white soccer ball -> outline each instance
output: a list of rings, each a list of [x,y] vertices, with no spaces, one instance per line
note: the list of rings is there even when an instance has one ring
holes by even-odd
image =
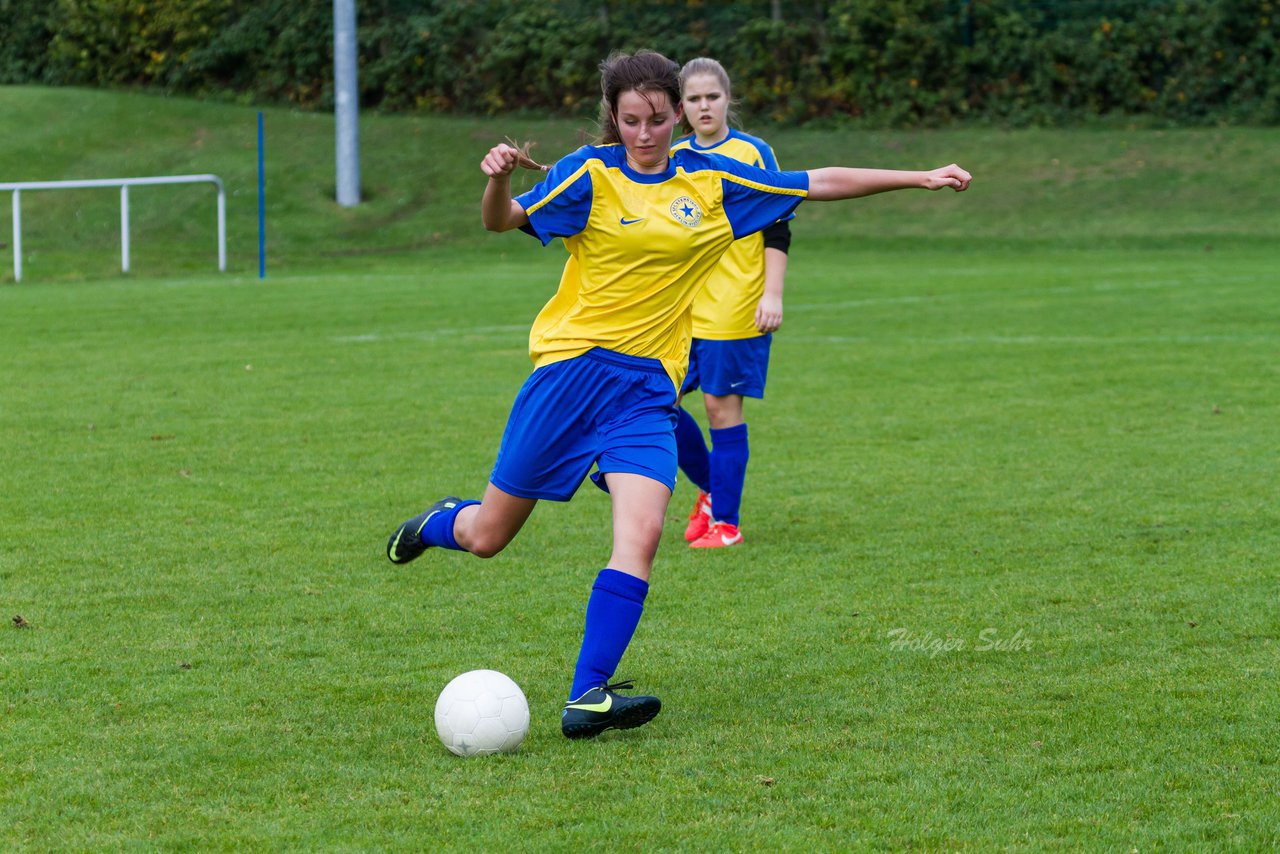
[[[459,756],[485,755],[517,750],[528,731],[530,716],[527,701],[518,685],[506,675],[496,671],[482,669],[463,673],[448,683],[439,696],[434,711],[436,728],[441,741],[448,750]]]

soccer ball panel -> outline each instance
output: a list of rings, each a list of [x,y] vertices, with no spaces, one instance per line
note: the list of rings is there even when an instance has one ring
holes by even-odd
[[[511,696],[504,699],[500,713],[501,718],[509,731],[527,731],[530,720],[530,712],[525,698],[521,695]]]
[[[491,691],[479,694],[472,702],[474,708],[479,714],[481,718],[495,718],[501,715],[502,706],[505,698]]]
[[[450,731],[456,734],[469,734],[475,731],[482,717],[473,701],[461,700],[455,700],[446,713],[445,718]]]
[[[510,733],[500,718],[495,716],[481,718],[473,734],[474,739],[478,751],[491,752],[496,752],[504,746]]]

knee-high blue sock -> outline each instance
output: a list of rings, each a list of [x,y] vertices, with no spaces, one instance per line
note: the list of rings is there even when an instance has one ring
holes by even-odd
[[[676,440],[679,466],[694,485],[704,492],[711,492],[710,453],[705,442],[702,431],[693,416],[680,407],[676,428]]]
[[[607,568],[600,571],[593,586],[586,611],[584,636],[575,671],[569,699],[576,699],[591,688],[603,685],[612,677],[638,625],[649,586],[645,580],[616,570]]]
[[[711,429],[712,449],[710,460],[712,508],[713,520],[739,525],[739,514],[749,453],[747,424],[743,423],[729,428]]]
[[[464,507],[481,504],[476,500],[459,501],[453,508],[443,510],[430,517],[423,528],[420,535],[424,543],[432,547],[441,547],[453,550],[466,551],[456,541],[453,531],[457,515]]]

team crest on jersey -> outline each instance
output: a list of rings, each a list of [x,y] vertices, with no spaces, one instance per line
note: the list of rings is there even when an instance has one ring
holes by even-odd
[[[687,196],[681,196],[672,203],[670,210],[673,217],[679,222],[687,227],[694,228],[700,224],[703,216],[703,212],[699,205],[691,198]]]

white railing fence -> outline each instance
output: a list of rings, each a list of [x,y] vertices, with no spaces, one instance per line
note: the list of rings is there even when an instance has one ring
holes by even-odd
[[[79,180],[0,183],[0,191],[12,191],[13,266],[15,281],[20,282],[22,277],[21,193],[25,190],[39,190],[120,187],[121,233],[121,272],[130,272],[129,191],[130,186],[196,183],[213,183],[217,189],[217,234],[218,270],[226,272],[226,212],[225,189],[220,178],[211,174]]]

